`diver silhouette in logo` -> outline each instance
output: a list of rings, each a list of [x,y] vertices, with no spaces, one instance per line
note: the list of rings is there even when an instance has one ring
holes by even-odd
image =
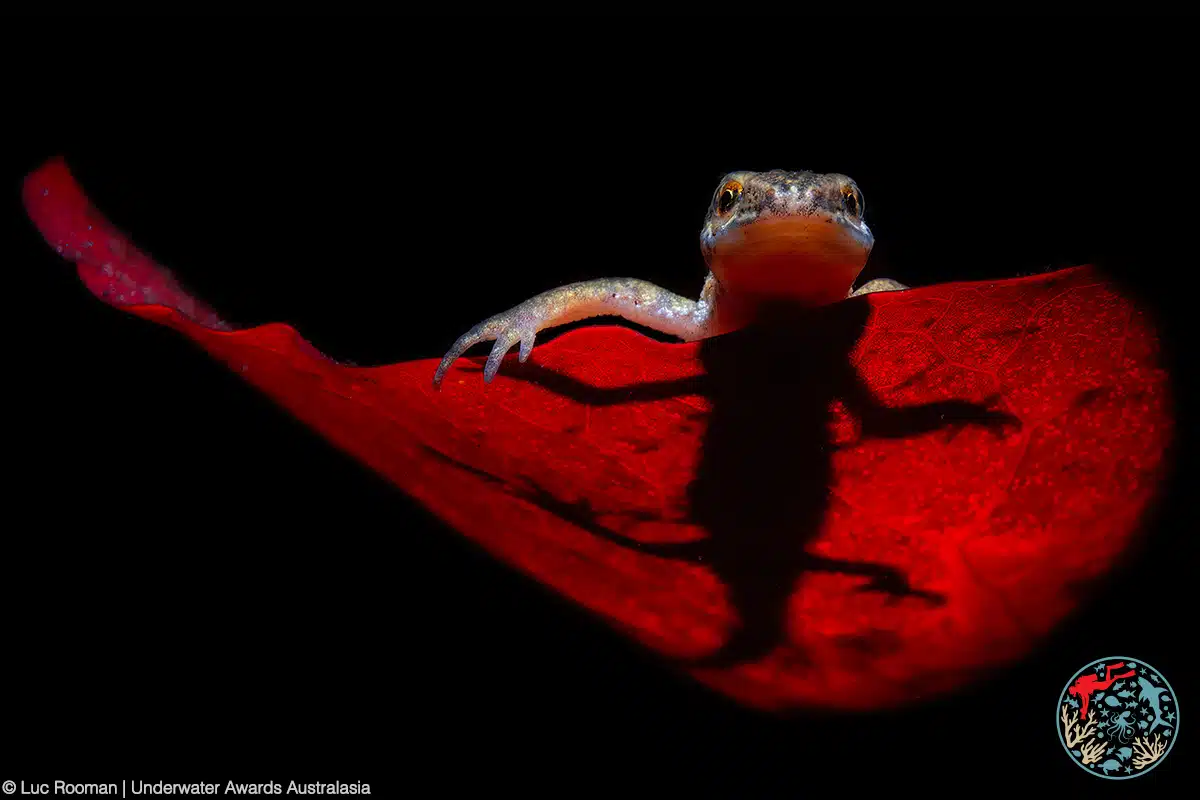
[[[1121,668],[1125,666],[1122,661],[1115,664],[1105,666],[1105,679],[1089,673],[1078,678],[1067,691],[1069,695],[1079,698],[1081,703],[1080,714],[1081,720],[1087,720],[1090,697],[1097,691],[1108,688],[1116,681],[1123,678],[1136,676],[1136,670],[1130,670],[1119,675],[1112,675],[1113,670]]]

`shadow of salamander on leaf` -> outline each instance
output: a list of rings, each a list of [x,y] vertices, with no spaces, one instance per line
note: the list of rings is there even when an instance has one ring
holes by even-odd
[[[567,503],[530,482],[517,490],[522,497],[604,539],[656,557],[682,560],[709,568],[725,586],[739,622],[731,637],[713,653],[687,662],[687,666],[726,668],[759,661],[787,640],[789,599],[803,573],[822,572],[861,576],[866,579],[857,591],[881,592],[894,599],[915,597],[936,605],[946,601],[941,595],[912,587],[902,571],[885,563],[826,558],[806,551],[820,532],[829,505],[832,471],[829,417],[831,403],[837,398],[860,420],[862,437],[900,438],[972,424],[1003,431],[1020,425],[1015,417],[985,405],[953,400],[908,407],[881,406],[849,360],[871,312],[867,302],[854,299],[817,309],[771,308],[752,326],[701,342],[700,355],[705,372],[698,377],[609,389],[593,387],[530,362],[505,371],[511,379],[525,380],[589,405],[610,405],[700,394],[712,403],[697,470],[688,490],[690,520],[707,531],[707,539],[680,543],[642,543],[603,526],[589,505]]]

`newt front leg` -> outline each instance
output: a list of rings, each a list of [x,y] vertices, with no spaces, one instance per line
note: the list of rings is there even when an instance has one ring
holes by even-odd
[[[857,297],[866,294],[881,292],[902,291],[909,289],[910,287],[888,278],[870,280],[858,289],[851,292],[848,297]]]
[[[708,333],[711,305],[707,290],[699,300],[688,299],[646,281],[629,278],[609,278],[570,284],[545,292],[476,325],[456,340],[439,364],[434,377],[434,387],[440,386],[449,367],[468,349],[479,342],[495,341],[484,369],[484,381],[490,383],[495,376],[506,353],[519,343],[519,362],[527,361],[538,331],[592,317],[615,316],[688,341],[704,338]]]

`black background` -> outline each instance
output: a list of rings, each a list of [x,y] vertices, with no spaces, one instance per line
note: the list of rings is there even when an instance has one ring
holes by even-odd
[[[1190,362],[1183,345],[1195,262],[1194,66],[1187,56],[1189,20],[1045,18],[719,18],[662,19],[13,19],[9,28],[3,216],[13,235],[3,250],[7,320],[8,515],[2,552],[6,702],[1,778],[35,780],[364,780],[388,795],[416,784],[551,787],[565,795],[609,781],[626,788],[696,785],[727,796],[797,795],[817,782],[849,789],[881,781],[895,788],[1012,786],[1128,790],[1081,774],[1061,752],[1050,715],[1063,682],[1089,659],[1126,654],[1161,668],[1185,699],[1199,694],[1185,658],[1190,562],[1177,552],[1194,516],[1185,494],[1190,449],[1175,453],[1180,468],[1146,539],[1091,606],[1024,662],[953,698],[886,716],[769,718],[741,709],[691,682],[547,590],[501,566],[174,333],[99,303],[28,224],[19,203],[20,178],[48,157],[61,153],[99,209],[234,323],[289,322],[326,354],[367,366],[437,356],[469,325],[547,288],[581,278],[630,274],[695,297],[704,277],[697,232],[716,181],[726,170],[783,168],[846,172],[862,187],[877,245],[863,278],[889,276],[913,285],[1019,275],[1080,263],[1101,264],[1158,313],[1177,373]],[[1183,781],[1191,736],[1181,743],[1139,788]],[[1180,441],[1189,440],[1192,395],[1179,386]]]

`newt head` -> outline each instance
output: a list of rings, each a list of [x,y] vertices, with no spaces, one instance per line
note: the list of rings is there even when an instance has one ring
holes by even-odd
[[[734,171],[725,176],[715,190],[701,234],[701,246],[705,261],[724,291],[741,296],[787,300],[807,305],[822,305],[843,299],[865,265],[875,240],[864,220],[864,198],[855,181],[842,174],[775,170],[767,172]]]

